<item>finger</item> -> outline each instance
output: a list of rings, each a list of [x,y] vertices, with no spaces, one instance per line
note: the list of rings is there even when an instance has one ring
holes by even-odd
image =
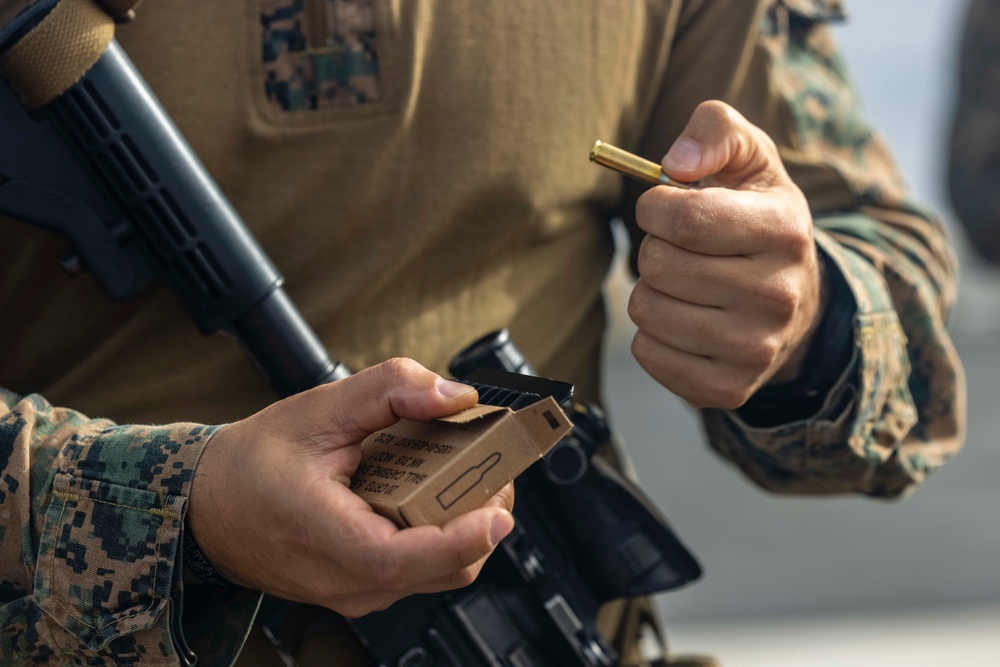
[[[663,344],[689,354],[713,358],[726,354],[721,332],[726,328],[727,316],[721,309],[688,303],[653,289],[641,278],[635,285],[628,304],[628,315],[642,332]]]
[[[684,181],[698,181],[714,175],[721,186],[749,189],[764,189],[786,182],[788,178],[773,140],[729,105],[719,101],[706,101],[696,108],[689,121],[662,161],[662,167],[669,177]]]
[[[741,373],[755,369],[759,371],[770,366],[782,351],[779,339],[762,328],[753,315],[739,314],[715,308],[694,305],[663,294],[651,288],[641,280],[637,283],[629,302],[629,315],[641,331],[658,342],[671,348],[727,365]]]
[[[477,392],[470,386],[443,378],[410,359],[396,358],[366,369],[350,377],[308,392],[310,401],[324,403],[311,408],[332,422],[332,431],[349,441],[356,442],[371,433],[388,427],[400,419],[426,420],[453,414],[475,405],[478,398]]]
[[[734,409],[744,405],[755,389],[752,378],[727,365],[706,357],[692,354],[676,349],[662,343],[640,330],[633,339],[632,352],[640,366],[663,386],[696,408],[713,408]]]
[[[648,234],[641,243],[637,259],[638,272],[643,282],[657,291],[693,304],[718,308],[732,306],[734,299],[741,299],[739,287],[752,278],[752,260],[742,255],[718,257],[693,252]]]
[[[425,526],[401,530],[392,536],[385,547],[382,571],[377,574],[378,584],[390,590],[407,590],[456,573],[488,556],[499,542],[513,529],[514,521],[510,511],[491,507],[478,509],[453,519],[443,527]]]
[[[415,594],[434,593],[459,588],[470,585],[477,578],[489,555],[488,554],[472,564],[434,580],[423,583],[408,591],[408,593]],[[514,483],[509,483],[489,500],[483,507],[497,507],[511,512],[514,504]],[[503,539],[499,538],[496,543]]]
[[[489,555],[489,553],[475,562],[431,581],[421,583],[407,591],[408,594],[416,594],[433,593],[469,586],[477,577]],[[513,509],[514,499],[514,486],[511,482],[493,496],[484,506],[499,508],[509,512]],[[491,537],[491,541],[496,538],[498,544],[501,539],[498,534]]]
[[[496,507],[507,511],[512,512],[514,506],[515,492],[515,488],[513,483],[508,483],[483,505],[486,507]]]
[[[427,582],[407,591],[407,594],[425,594],[436,593],[458,589],[471,585],[478,577],[488,559],[488,555],[473,564],[440,578]]]
[[[366,593],[339,597],[335,601],[329,602],[331,608],[339,614],[348,618],[359,618],[371,613],[385,610],[397,601],[411,593],[405,592],[391,593],[387,594],[366,592]],[[323,604],[322,601],[314,604]]]
[[[643,231],[692,252],[715,256],[747,256],[784,248],[787,236],[790,242],[802,237],[809,239],[810,235],[802,233],[799,222],[800,212],[793,208],[797,200],[788,200],[779,193],[764,193],[715,188],[698,191],[687,191],[666,187],[657,187],[646,191],[637,201],[636,222]]]

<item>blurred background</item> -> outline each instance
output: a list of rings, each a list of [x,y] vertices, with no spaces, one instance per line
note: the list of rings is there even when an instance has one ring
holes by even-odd
[[[629,444],[642,483],[705,567],[705,579],[685,590],[662,596],[659,600],[675,650],[713,654],[726,667],[920,667],[950,663],[965,667],[1000,666],[1000,270],[991,270],[972,256],[959,228],[950,224],[963,265],[960,298],[952,332],[968,373],[970,427],[964,452],[903,502],[885,502],[859,498],[803,498],[770,496],[754,487],[704,445],[699,424],[685,405],[647,377],[628,353],[633,329],[624,312],[629,286],[622,270],[607,284],[616,313],[607,358],[607,396],[614,422]],[[848,1],[849,21],[837,29],[839,42],[871,121],[887,139],[916,198],[950,218],[945,175],[948,137],[957,81],[957,55],[966,4],[955,0]]]

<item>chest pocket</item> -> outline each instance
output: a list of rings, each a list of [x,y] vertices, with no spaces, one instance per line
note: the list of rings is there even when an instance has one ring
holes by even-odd
[[[378,106],[384,101],[384,88],[379,60],[380,16],[380,0],[257,0],[259,4],[264,93],[271,110],[278,114],[293,114]]]

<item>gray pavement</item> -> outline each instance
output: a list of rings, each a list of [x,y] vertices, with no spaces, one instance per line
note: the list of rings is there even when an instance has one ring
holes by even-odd
[[[963,259],[963,284],[953,329],[968,374],[970,427],[965,451],[905,501],[888,503],[860,498],[790,498],[767,495],[744,480],[738,472],[707,449],[695,416],[678,400],[646,376],[627,352],[632,327],[622,312],[628,289],[620,276],[609,283],[609,296],[618,314],[609,340],[606,385],[612,418],[630,446],[643,485],[705,567],[705,580],[685,590],[661,597],[661,608],[684,646],[722,655],[727,667],[766,665],[931,665],[949,658],[961,665],[1000,665],[1000,274],[970,261],[963,238],[955,239]],[[873,123],[884,131],[917,197],[949,215],[942,184],[942,156],[948,129],[957,30],[964,3],[951,0],[857,0],[848,4],[853,21],[837,33]],[[861,656],[886,656],[894,644],[900,649],[891,660],[869,662]],[[871,628],[872,643],[858,636],[858,628]],[[923,662],[907,646],[925,646]]]

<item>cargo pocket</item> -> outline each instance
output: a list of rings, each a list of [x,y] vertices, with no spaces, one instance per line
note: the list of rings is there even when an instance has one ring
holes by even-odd
[[[389,9],[386,0],[256,0],[258,15],[253,42],[257,45],[256,91],[255,96],[268,118],[309,124],[346,115],[369,115],[386,110],[389,97],[386,60],[392,22],[388,19]]]
[[[39,606],[50,619],[91,650],[100,650],[115,638],[151,627],[168,604],[180,539],[183,498],[170,496],[161,497],[150,491],[76,478],[67,474],[58,474],[53,485],[53,497],[45,516],[35,574],[35,597]],[[76,652],[80,648],[74,642],[62,650]]]

